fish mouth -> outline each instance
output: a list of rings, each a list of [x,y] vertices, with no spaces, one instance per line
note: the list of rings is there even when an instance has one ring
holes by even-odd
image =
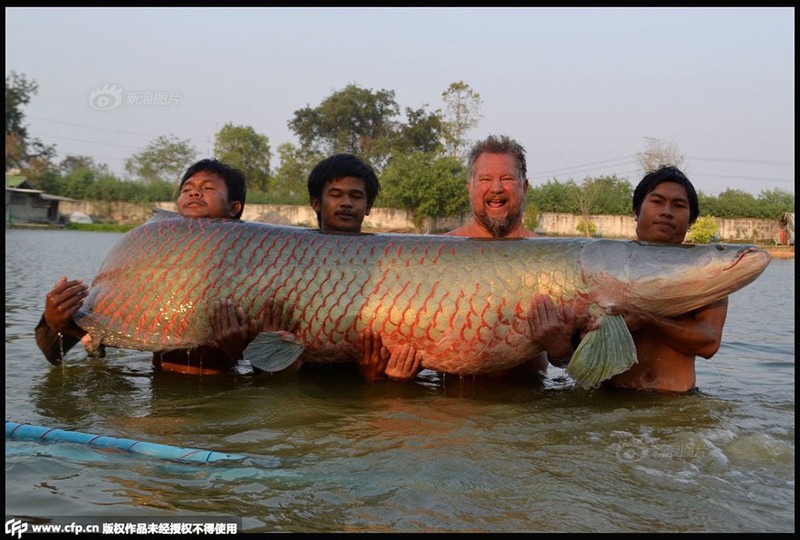
[[[760,255],[768,258],[768,254],[764,251],[758,248],[754,247],[750,247],[741,250],[731,262],[728,266],[724,267],[723,271],[727,271],[733,268],[739,264],[742,260],[746,258],[750,255]]]

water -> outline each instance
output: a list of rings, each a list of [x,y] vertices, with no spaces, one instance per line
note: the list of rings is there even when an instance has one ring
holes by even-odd
[[[6,515],[52,523],[62,518],[108,521],[238,518],[247,532],[795,532],[794,260],[774,260],[759,279],[731,297],[722,346],[712,361],[698,360],[698,394],[666,395],[605,390],[589,392],[573,387],[563,370],[552,368],[540,386],[515,381],[443,383],[427,370],[416,383],[364,382],[353,372],[318,368],[274,376],[235,375],[201,378],[153,372],[149,353],[111,350],[104,360],[87,359],[80,346],[69,353],[64,367],[49,366],[32,338],[47,292],[62,274],[89,282],[119,234],[15,229],[6,231],[6,420],[165,444],[247,455],[244,461],[200,465],[179,463],[73,444],[6,441]]]

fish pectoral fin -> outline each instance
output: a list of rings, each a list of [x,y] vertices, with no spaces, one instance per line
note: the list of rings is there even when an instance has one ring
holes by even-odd
[[[580,385],[586,389],[598,388],[601,382],[627,370],[637,361],[635,344],[622,316],[602,314],[598,320],[598,328],[588,333],[577,348],[566,369],[567,373]]]
[[[304,350],[303,346],[292,333],[282,331],[260,332],[255,339],[244,349],[243,359],[249,362],[254,368],[268,372],[278,372],[290,366],[300,357]]]

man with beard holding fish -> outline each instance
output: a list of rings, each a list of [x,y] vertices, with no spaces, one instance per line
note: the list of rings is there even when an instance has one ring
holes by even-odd
[[[472,146],[468,159],[468,167],[469,179],[467,184],[472,212],[472,218],[464,225],[444,234],[452,236],[483,238],[531,238],[540,236],[523,225],[523,208],[528,187],[526,157],[526,151],[518,142],[504,135],[498,136],[491,135]],[[495,372],[488,376],[503,377],[511,374],[522,375],[526,374],[543,375],[547,371],[548,363],[544,354],[540,354],[514,369]]]
[[[709,360],[719,349],[729,301],[727,297],[674,319],[661,318],[642,312],[607,307],[608,314],[623,316],[634,340],[638,361],[628,370],[611,378],[605,385],[622,388],[683,393],[695,389],[695,359],[698,355]],[[673,166],[664,166],[645,175],[634,191],[633,202],[637,240],[670,244],[683,244],[689,228],[699,216],[698,198],[694,186],[680,170]],[[573,331],[583,325],[575,320],[568,309],[559,310],[547,296],[541,295],[536,298],[528,316],[534,341],[548,344],[549,361],[560,368],[567,365],[575,349]]]
[[[214,159],[204,159],[190,166],[180,181],[177,209],[181,216],[193,218],[219,218],[240,219],[243,212],[246,195],[246,183],[244,173]],[[233,368],[247,342],[242,340],[242,323],[235,315],[232,304],[218,301],[212,311],[211,321],[214,328],[217,347],[200,347],[189,350],[177,350],[164,353],[154,352],[154,367],[163,371],[205,375],[223,373]],[[80,307],[88,293],[88,286],[79,280],[71,280],[63,276],[46,296],[45,311],[35,330],[36,342],[50,363],[57,365],[63,361],[64,354],[80,341],[91,350],[90,336],[75,324],[73,317]],[[289,324],[281,318],[284,312],[277,305],[272,319],[265,322],[264,330]],[[245,325],[244,330],[255,334],[257,330],[254,325],[251,329]]]
[[[491,135],[472,146],[468,159],[468,178],[467,185],[472,213],[471,219],[465,224],[444,234],[452,236],[494,239],[539,237],[536,233],[526,228],[523,223],[523,208],[528,187],[526,157],[526,151],[519,143],[505,135],[499,136]],[[512,374],[540,377],[546,373],[548,362],[545,354],[540,354],[523,364],[510,370],[497,371],[486,375],[492,378],[506,377]],[[419,369],[411,373],[412,366],[407,366],[400,380],[411,380]],[[551,341],[545,338],[540,344],[544,346],[551,346]],[[557,348],[561,344],[557,339],[552,342]]]

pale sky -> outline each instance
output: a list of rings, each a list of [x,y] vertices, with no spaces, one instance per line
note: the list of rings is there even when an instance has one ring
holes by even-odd
[[[534,187],[554,177],[560,181],[615,174],[635,186],[643,175],[635,158],[650,137],[674,144],[685,158],[684,170],[700,192],[715,196],[729,187],[757,195],[764,190],[780,189],[794,193],[795,106],[794,7],[651,8],[465,8],[461,7],[415,8],[48,8],[6,8],[6,76],[13,70],[38,82],[39,92],[24,110],[31,135],[56,146],[60,157],[87,154],[122,177],[125,160],[160,135],[189,139],[202,158],[212,156],[214,134],[228,122],[251,126],[269,139],[275,167],[279,144],[298,141],[287,125],[297,109],[318,106],[325,98],[351,84],[375,91],[394,91],[399,108],[443,108],[442,94],[452,82],[463,81],[482,97],[482,120],[468,135],[473,140],[492,134],[508,134],[527,149],[529,178]]]

